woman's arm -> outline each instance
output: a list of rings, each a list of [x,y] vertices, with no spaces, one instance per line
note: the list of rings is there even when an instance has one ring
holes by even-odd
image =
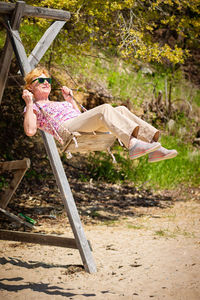
[[[65,100],[72,104],[73,108],[79,111],[79,108],[75,101],[74,102],[73,95],[72,90],[71,90],[65,86],[63,86],[62,89],[63,96]]]
[[[35,112],[34,114],[33,105],[33,94],[27,90],[24,90],[23,93],[22,97],[26,103],[26,111],[24,115],[24,130],[27,136],[32,136],[36,134],[37,130],[37,118]]]

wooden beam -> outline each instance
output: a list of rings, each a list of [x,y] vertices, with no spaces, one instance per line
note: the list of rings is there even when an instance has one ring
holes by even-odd
[[[25,7],[23,14],[23,16],[30,17],[36,17],[48,19],[59,20],[65,20],[65,21],[69,20],[71,16],[70,13],[70,12],[62,10],[54,9],[39,7],[31,6],[26,4]],[[13,12],[15,8],[15,4],[14,3],[10,3],[0,2],[0,14],[3,15],[11,15]],[[18,1],[17,3],[21,2],[26,3],[23,1]]]
[[[77,249],[78,249],[75,239],[71,238],[62,237],[51,235],[40,234],[34,233],[22,232],[18,231],[0,230],[0,239],[3,240],[21,242],[38,244],[43,245],[55,246],[68,248]]]
[[[11,61],[13,54],[13,50],[11,42],[10,44],[10,40],[7,36],[0,62],[0,105],[1,103],[1,102],[5,87],[10,67]],[[14,6],[12,12],[13,13],[11,22],[11,26],[13,30],[17,30],[19,27],[21,18],[23,14],[25,3],[25,2],[20,1],[22,2],[17,2]],[[0,13],[1,11],[1,5],[4,4],[8,4],[0,2]]]
[[[59,187],[64,205],[74,234],[79,250],[84,266],[87,272],[92,273],[96,272],[96,266],[94,261],[92,255],[89,245],[84,232],[81,222],[74,200],[62,163],[55,143],[53,136],[45,132],[41,131],[45,146],[47,152],[50,159],[51,166],[53,170],[57,183],[58,187]]]
[[[33,50],[28,58],[28,61],[31,67],[31,69],[35,68],[35,67],[41,59],[53,41],[56,37],[59,32],[66,22],[64,21],[56,21],[48,28],[42,37]]]
[[[68,181],[60,158],[53,136],[45,132],[41,131],[46,150],[50,160],[51,166],[55,176],[57,184],[61,193],[62,198],[69,220],[70,224],[72,228],[79,251],[83,262],[84,267],[87,272],[92,273],[96,272],[96,266],[92,256],[91,250],[85,235],[78,212],[75,203]],[[22,50],[22,43],[19,48],[20,54],[17,56],[20,60],[20,64],[22,67],[21,73],[29,73],[31,66],[27,63],[28,61],[24,50]],[[19,46],[16,45],[17,51]]]
[[[1,170],[7,170],[12,171],[10,170],[15,170],[13,179],[12,180],[9,186],[1,196],[0,203],[0,207],[4,209],[6,208],[8,204],[16,190],[24,176],[27,170],[30,166],[30,161],[29,159],[25,159],[21,161],[17,161],[5,162],[0,164]]]
[[[30,166],[30,160],[29,158],[25,158],[22,160],[8,161],[4,162],[0,162],[0,171],[8,171],[20,169],[28,169]]]
[[[25,76],[25,73],[22,72],[24,72],[23,69],[24,67],[27,71],[25,72],[27,73],[31,71],[31,67],[28,61],[28,59],[26,55],[25,48],[24,50],[23,44],[20,37],[18,30],[13,30],[11,29],[9,34],[10,34],[12,41],[13,43],[14,41],[13,49],[15,53],[18,63],[20,63],[21,64],[20,69],[22,75]]]

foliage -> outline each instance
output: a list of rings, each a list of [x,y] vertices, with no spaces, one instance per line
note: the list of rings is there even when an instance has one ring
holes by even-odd
[[[169,84],[172,83],[172,87],[170,96],[172,103],[186,103],[187,107],[194,102],[198,105],[200,98],[198,87],[191,84],[189,81],[185,80],[183,71],[180,68],[172,73],[161,66],[152,65],[146,66],[138,63],[134,65],[112,56],[107,56],[102,52],[93,51],[93,55],[69,55],[63,54],[62,58],[67,72],[74,78],[78,78],[76,87],[85,86],[89,83],[93,86],[97,83],[99,83],[113,95],[112,103],[117,105],[128,100],[134,105],[134,110],[139,110],[141,115],[141,107],[145,101],[151,101],[152,98],[157,97],[160,90],[163,95],[163,103],[166,102],[166,97],[169,97]],[[120,102],[116,102],[118,98]]]
[[[40,1],[27,0],[26,3],[32,5],[66,10],[71,13],[71,18],[60,35],[54,46],[56,47],[55,55],[58,58],[60,54],[64,52],[68,53],[88,51],[94,46],[116,54],[118,54],[131,61],[137,58],[150,62],[151,61],[170,64],[174,65],[183,63],[185,58],[189,53],[190,49],[199,46],[200,14],[199,0],[193,0],[189,1],[183,0],[152,0],[148,1],[142,0],[127,0],[123,1],[119,0],[114,1],[108,0],[89,0],[85,1],[81,0],[46,0]],[[39,31],[44,30],[49,25],[49,21],[42,19],[37,19],[25,18],[22,27],[22,31],[28,35],[27,45],[31,45],[39,35]],[[31,29],[28,29],[29,25]]]

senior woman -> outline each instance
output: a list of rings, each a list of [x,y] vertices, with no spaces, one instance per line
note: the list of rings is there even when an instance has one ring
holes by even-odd
[[[48,100],[51,89],[51,79],[48,71],[44,68],[36,68],[25,76],[25,84],[22,96],[26,104],[24,111],[24,129],[27,136],[32,136],[36,134],[38,128],[51,134],[63,145],[65,138],[68,133],[79,132],[91,132],[95,131],[102,132],[109,131],[122,141],[125,146],[128,150],[130,159],[135,159],[147,154],[149,155],[148,162],[155,162],[175,157],[177,154],[177,150],[166,150],[158,141],[159,135],[159,131],[149,124],[142,120],[132,113],[125,106],[113,107],[108,104],[104,104],[82,113],[80,112],[76,103],[73,99],[72,91],[64,85],[62,88],[62,93],[65,101],[61,102]]]

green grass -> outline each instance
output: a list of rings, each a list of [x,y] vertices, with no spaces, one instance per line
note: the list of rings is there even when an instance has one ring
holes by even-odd
[[[153,90],[156,97],[158,91],[162,91],[163,95],[163,100],[165,100],[165,86],[167,80],[167,87],[169,93],[169,83],[171,79],[173,81],[172,96],[172,101],[183,101],[192,103],[193,102],[200,106],[200,92],[197,87],[191,86],[191,84],[185,80],[182,71],[178,70],[172,75],[169,70],[164,70],[164,67],[152,66],[153,74],[144,74],[142,70],[137,64],[129,64],[115,57],[108,56],[107,55],[94,51],[85,55],[80,55],[77,57],[73,52],[73,55],[63,53],[60,62],[61,63],[66,66],[71,75],[76,78],[79,73],[79,82],[81,77],[82,83],[89,82],[93,84],[96,82],[101,84],[111,92],[114,97],[124,100],[130,99],[133,102],[134,106],[140,106],[145,100],[150,101],[153,96]]]
[[[154,232],[156,233],[154,233],[156,236],[170,238],[176,238],[176,237],[181,235],[182,236],[186,237],[187,238],[195,238],[195,234],[193,232],[189,232],[184,230],[181,230],[178,226],[177,228],[172,231],[171,231],[167,229],[161,229]]]
[[[161,139],[162,144],[167,148],[175,148],[179,153],[177,157],[173,159],[155,163],[149,164],[147,161],[146,157],[141,158],[140,162],[134,172],[136,177],[139,182],[146,181],[151,185],[163,188],[173,187],[173,188],[182,183],[187,184],[192,184],[198,186],[200,183],[200,176],[199,178],[200,170],[200,153],[196,151],[190,146],[181,142],[173,137],[166,136]]]
[[[138,230],[146,228],[142,225],[137,225],[127,224],[127,228],[130,229]]]
[[[200,106],[200,90],[196,90],[195,93],[194,97],[194,101],[199,108]]]
[[[95,180],[105,180],[112,183],[121,182],[125,180],[134,182],[135,185],[148,187],[165,189],[166,188],[174,188],[181,184],[188,185],[199,186],[200,182],[200,153],[191,146],[182,142],[177,138],[170,136],[162,136],[161,141],[163,146],[169,149],[176,149],[178,152],[178,156],[173,159],[149,164],[147,155],[137,160],[132,161],[128,159],[128,154],[123,151],[121,147],[116,146],[114,151],[118,164],[113,164],[110,156],[105,153],[97,153],[89,157],[88,171],[91,177]]]
[[[0,49],[3,48],[5,41],[6,37],[6,33],[3,29],[1,32],[0,30]]]

